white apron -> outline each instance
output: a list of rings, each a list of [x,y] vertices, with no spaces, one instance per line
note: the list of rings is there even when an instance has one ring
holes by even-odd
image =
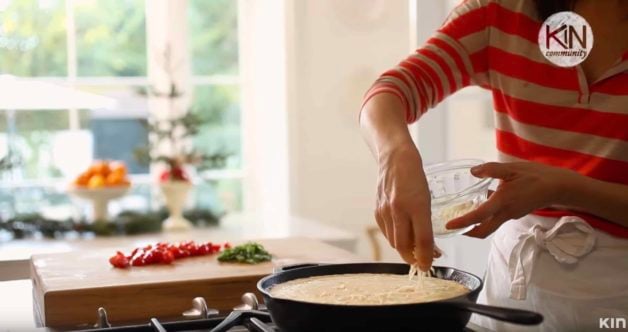
[[[472,315],[472,322],[495,331],[603,331],[605,327],[613,328],[622,327],[622,323],[628,322],[628,240],[617,238],[595,229],[578,217],[549,218],[530,215],[518,220],[511,220],[500,227],[492,239],[484,288],[479,297],[478,303],[531,310],[544,314],[544,321],[541,325],[532,327],[510,324],[477,315]]]

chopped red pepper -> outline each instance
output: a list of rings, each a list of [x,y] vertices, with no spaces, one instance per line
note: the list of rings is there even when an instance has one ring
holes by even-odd
[[[140,266],[156,264],[170,264],[176,259],[194,256],[201,256],[208,255],[220,252],[222,248],[226,249],[231,247],[229,243],[225,243],[224,245],[214,244],[211,242],[197,244],[193,241],[186,241],[177,245],[166,242],[160,242],[154,245],[148,245],[142,248],[135,248],[127,257],[119,251],[109,259],[110,264],[117,268],[126,268],[130,266]]]
[[[165,250],[167,251],[163,251],[162,256],[162,263],[165,264],[171,264],[175,259],[174,255],[169,251]]]
[[[129,260],[124,255],[124,254],[118,251],[115,256],[110,257],[109,261],[114,267],[121,268],[125,268],[129,267]]]
[[[131,265],[134,266],[141,266],[146,265],[146,263],[144,255],[139,255],[135,257],[131,260]]]

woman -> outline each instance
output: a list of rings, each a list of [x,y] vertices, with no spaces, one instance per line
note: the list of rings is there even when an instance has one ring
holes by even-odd
[[[609,318],[628,318],[628,50],[628,0],[465,0],[453,11],[444,24],[422,48],[379,78],[366,95],[360,116],[360,122],[367,141],[380,166],[375,217],[380,228],[404,260],[425,270],[430,268],[434,255],[430,216],[430,197],[420,155],[411,140],[407,125],[447,96],[468,85],[478,85],[491,90],[494,102],[497,144],[501,163],[488,163],[471,170],[475,176],[497,178],[501,182],[494,194],[477,209],[448,223],[447,228],[459,228],[476,224],[466,235],[483,239],[493,233],[485,286],[479,300],[490,304],[535,310],[546,315],[541,330],[588,330],[609,326]],[[561,11],[573,11],[586,19],[594,33],[594,46],[586,60],[576,67],[558,67],[546,60],[539,50],[537,39],[541,23],[552,14]],[[478,319],[481,324],[498,331],[520,328],[509,324]]]

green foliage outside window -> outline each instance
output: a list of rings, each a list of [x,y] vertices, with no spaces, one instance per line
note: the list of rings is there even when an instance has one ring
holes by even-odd
[[[36,0],[20,0],[18,1],[10,1],[8,6],[0,12],[0,73],[22,76],[65,76],[67,72],[66,29],[65,1],[59,0],[40,1]]]
[[[234,74],[238,74],[238,53],[237,6],[238,0],[188,0],[188,23],[190,37],[189,42],[189,47],[191,51],[193,72],[196,75]]]
[[[218,154],[225,154],[229,155],[226,161],[225,168],[241,168],[241,126],[239,100],[239,90],[237,86],[200,86],[195,88],[193,104],[190,110],[198,116],[203,123],[194,139],[194,147],[198,152],[209,155]]]
[[[98,0],[96,1],[78,1],[76,7],[75,12],[77,35],[77,46],[78,76],[146,76],[146,44],[144,0]]]

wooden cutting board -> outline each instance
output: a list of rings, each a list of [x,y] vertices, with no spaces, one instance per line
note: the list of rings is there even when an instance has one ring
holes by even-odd
[[[239,303],[242,293],[255,291],[257,281],[262,277],[272,273],[275,267],[296,264],[319,262],[336,263],[361,261],[356,255],[333,246],[307,238],[258,240],[273,256],[272,262],[250,265],[218,262],[215,255],[188,258],[175,261],[172,265],[160,265],[122,269],[112,268],[107,260],[117,250],[124,249],[126,254],[133,248],[117,248],[56,254],[34,255],[31,260],[31,276],[33,284],[34,311],[36,320],[39,325],[54,327],[89,327],[97,321],[97,309],[102,306],[106,309],[111,323],[146,322],[151,316],[164,319],[180,318],[183,311],[191,308],[193,298],[200,296],[205,298],[209,307],[223,311],[230,310]]]

